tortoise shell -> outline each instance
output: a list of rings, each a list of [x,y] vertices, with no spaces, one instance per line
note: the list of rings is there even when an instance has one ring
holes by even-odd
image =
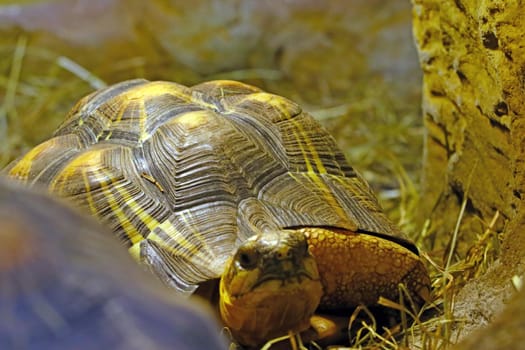
[[[102,349],[227,349],[224,343],[217,335],[218,327],[210,322],[212,315],[208,311],[173,296],[169,289],[149,274],[141,270],[116,239],[91,218],[87,218],[45,195],[24,189],[0,178],[0,328],[1,349],[56,350],[77,349],[81,350]]]
[[[418,254],[415,246],[386,218],[367,184],[347,162],[332,136],[294,102],[241,83],[232,81],[213,81],[189,87],[170,82],[149,82],[145,80],[132,80],[117,84],[91,94],[79,101],[51,139],[39,145],[7,168],[9,175],[25,182],[45,184],[50,190],[85,208],[112,228],[135,256],[150,267],[162,280],[183,292],[193,292],[200,283],[220,276],[228,259],[240,242],[267,229],[297,227],[334,227],[378,236],[398,243]]]

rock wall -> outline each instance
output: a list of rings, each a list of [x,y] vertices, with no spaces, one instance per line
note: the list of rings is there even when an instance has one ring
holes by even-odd
[[[523,165],[518,161],[523,152],[519,136],[523,128],[520,116],[524,115],[524,73],[523,30],[522,1],[487,1],[449,0],[445,1],[415,0],[413,9],[414,17],[414,31],[424,74],[423,91],[423,109],[426,126],[425,167],[424,192],[427,204],[425,212],[442,231],[451,231],[456,221],[459,205],[466,195],[469,201],[468,212],[488,222],[498,210],[504,220],[515,216],[523,191]]]
[[[499,310],[493,305],[503,305],[511,289],[511,276],[522,274],[525,251],[524,217],[525,209],[522,204],[525,193],[525,40],[525,17],[523,13],[525,2],[520,0],[413,0],[414,33],[423,74],[423,111],[426,130],[423,183],[423,203],[421,216],[430,220],[429,238],[445,247],[456,224],[462,203],[466,201],[465,212],[459,232],[458,254],[465,255],[467,250],[488,227],[493,218],[498,214],[493,230],[502,233],[498,260],[485,275],[469,282],[457,298],[456,316],[470,319],[471,326],[488,322]]]
[[[465,338],[466,339],[457,345],[453,350],[491,350],[495,349],[516,350],[523,349],[523,344],[524,340],[523,329],[525,329],[525,318],[519,316],[525,314],[525,289],[511,300],[507,308],[485,329],[479,330]]]

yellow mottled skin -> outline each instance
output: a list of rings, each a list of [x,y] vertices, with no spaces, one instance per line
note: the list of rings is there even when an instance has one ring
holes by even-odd
[[[429,299],[430,281],[427,271],[420,258],[412,252],[396,243],[367,234],[360,234],[345,230],[318,228],[306,228],[298,230],[306,236],[312,254],[316,260],[324,292],[320,305],[321,310],[338,310],[354,307],[360,304],[369,305],[376,304],[380,296],[396,301],[398,300],[398,283],[404,283],[418,303]]]
[[[290,331],[299,332],[306,330],[310,325],[310,318],[316,309],[322,292],[322,288],[318,281],[306,279],[299,283],[293,283],[283,286],[280,281],[268,281],[265,286],[248,294],[237,297],[227,297],[224,291],[224,283],[221,282],[221,292],[223,296],[220,300],[221,317],[236,340],[241,344],[254,346],[262,344],[268,340],[285,335]]]
[[[293,230],[285,230],[280,232],[251,237],[238,248],[237,252],[229,262],[220,282],[220,298],[219,307],[222,320],[237,341],[244,345],[258,346],[270,339],[285,335],[290,331],[299,332],[306,330],[310,325],[310,319],[317,307],[322,294],[322,289],[316,264],[308,249],[305,236]]]
[[[397,302],[399,295],[398,284],[404,283],[416,303],[420,304],[429,298],[430,282],[425,266],[416,254],[396,243],[367,234],[362,234],[340,229],[320,228],[303,228],[295,230],[284,230],[270,238],[264,236],[254,236],[244,243],[233,258],[222,277],[220,284],[220,310],[222,320],[239,342],[246,345],[256,346],[267,340],[286,334],[290,331],[299,332],[308,329],[310,318],[315,310],[330,311],[350,309],[360,304],[369,305],[377,304],[380,296]],[[318,335],[324,337],[337,328],[317,324],[314,317],[311,321]],[[288,254],[292,246],[302,244],[305,238],[308,245],[308,254]],[[239,262],[241,254],[250,255],[248,261],[255,261],[247,270],[241,267]],[[297,270],[307,271],[310,278],[298,277]],[[285,255],[293,258],[284,259]]]

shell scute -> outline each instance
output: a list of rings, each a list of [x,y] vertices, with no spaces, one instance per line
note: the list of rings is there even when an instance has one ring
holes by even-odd
[[[347,162],[332,136],[294,102],[242,83],[230,81],[215,81],[187,87],[175,83],[136,80],[118,84],[85,97],[72,110],[52,140],[30,152],[6,171],[28,182],[40,182],[89,210],[108,224],[124,242],[166,282],[185,292],[191,292],[198,283],[218,276],[239,242],[270,227],[279,228],[302,226],[329,226],[370,233],[389,238],[408,247],[414,247],[382,213],[375,198],[364,181]],[[53,154],[66,154],[51,171],[46,163]],[[80,159],[88,165],[79,167]]]

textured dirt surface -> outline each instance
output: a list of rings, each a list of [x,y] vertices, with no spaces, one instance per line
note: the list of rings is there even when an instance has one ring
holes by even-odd
[[[504,311],[494,319],[490,325],[483,329],[478,330],[465,337],[463,341],[453,348],[456,350],[481,350],[504,349],[514,350],[523,349],[523,329],[525,329],[525,318],[519,315],[525,314],[525,292],[522,290],[519,294],[510,299],[508,304]]]

